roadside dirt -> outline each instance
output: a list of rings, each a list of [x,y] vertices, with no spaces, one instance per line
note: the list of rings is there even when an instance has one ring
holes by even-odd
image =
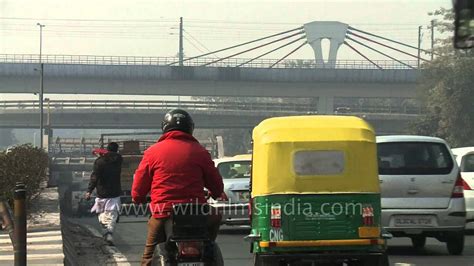
[[[68,219],[63,217],[62,222],[62,227],[64,247],[64,251],[69,265],[109,265],[110,255],[106,248],[107,244],[100,238],[93,235],[90,231],[83,227],[74,223],[68,221]]]

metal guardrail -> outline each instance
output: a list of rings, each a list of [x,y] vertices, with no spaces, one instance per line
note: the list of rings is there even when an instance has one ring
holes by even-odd
[[[211,112],[220,111],[251,112],[290,113],[300,114],[309,113],[317,113],[317,106],[313,105],[293,103],[229,102],[191,101],[112,101],[90,100],[79,101],[75,100],[64,100],[62,101],[53,101],[45,102],[45,109],[53,112],[65,110],[114,110],[118,111],[135,110],[161,110],[165,111],[176,108],[182,108],[195,111],[207,111]],[[423,114],[424,108],[420,106],[366,105],[357,106],[337,105],[334,106],[334,114],[366,113],[389,114]],[[38,101],[0,101],[0,110],[34,110],[39,108]]]
[[[161,66],[169,65],[178,61],[177,57],[157,57],[135,56],[110,56],[88,55],[41,55],[41,62],[45,64],[69,64],[92,65],[127,65],[144,66],[148,65]],[[273,68],[313,69],[330,68],[327,64],[317,64],[314,59],[286,59],[276,64]],[[0,63],[24,63],[39,64],[40,58],[38,54],[0,54]],[[337,60],[335,68],[340,69],[378,69],[373,64],[365,60]],[[277,59],[257,59],[240,67],[244,68],[268,68],[279,60]],[[250,60],[250,58],[230,58],[210,65],[212,67],[235,67]],[[409,69],[411,68],[394,60],[374,60],[372,61],[384,69]],[[216,60],[216,58],[203,58],[184,61],[184,66],[201,66]],[[414,68],[417,68],[417,60],[407,60],[402,62]]]
[[[235,111],[239,112],[246,111],[257,112],[261,111],[266,112],[274,112],[297,113],[314,112],[318,109],[314,106],[303,104],[270,103],[238,102],[221,102],[199,101],[101,101],[95,100],[87,101],[65,100],[63,101],[53,101],[45,102],[45,109],[52,111],[69,110],[77,110],[81,109],[88,110],[92,109],[97,110],[141,110],[168,110],[176,108],[182,108],[197,111]],[[0,109],[10,110],[39,109],[38,101],[0,101]]]
[[[101,147],[101,140],[105,143],[116,142],[119,144],[119,150],[124,151],[123,143],[126,141],[134,140],[139,142],[139,151],[142,153],[156,142],[159,136],[158,135],[151,139],[137,139],[135,133],[129,133],[129,138],[107,138],[102,140],[95,138],[64,138],[56,137],[50,144],[49,153],[54,155],[51,160],[51,164],[56,165],[79,165],[92,164],[96,158],[96,157],[92,155],[92,151],[97,148]],[[207,139],[199,139],[200,144],[211,152],[215,149],[216,142],[209,138]],[[122,154],[126,156],[131,154]]]
[[[334,110],[335,114],[349,114],[354,113],[361,114],[359,113],[381,114],[412,114],[416,115],[423,114],[425,110],[423,107],[417,106],[385,106],[367,105],[365,106],[353,106],[349,107],[345,106],[335,106]]]

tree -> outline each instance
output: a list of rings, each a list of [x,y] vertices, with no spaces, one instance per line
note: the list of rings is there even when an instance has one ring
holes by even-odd
[[[2,200],[11,202],[13,198],[13,189],[17,181],[18,182],[23,182],[27,188],[27,201],[29,201],[35,197],[40,191],[42,182],[46,181],[46,173],[48,165],[48,156],[46,152],[39,148],[32,147],[31,145],[22,145],[13,148],[7,151],[0,152],[0,200]]]
[[[430,14],[435,17],[435,27],[442,34],[448,37],[437,40],[435,49],[436,57],[434,60],[423,65],[423,74],[420,85],[420,95],[426,109],[426,115],[415,123],[412,128],[413,133],[417,134],[437,136],[445,139],[454,147],[474,145],[474,50],[455,50],[452,43],[453,29],[453,14],[452,10],[446,9],[440,9]]]

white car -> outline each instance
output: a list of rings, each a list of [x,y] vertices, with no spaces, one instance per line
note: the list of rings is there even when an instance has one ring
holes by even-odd
[[[464,193],[466,202],[467,220],[468,224],[470,222],[474,224],[474,189],[473,191],[474,185],[474,147],[465,147],[463,148],[458,148],[452,149],[453,154],[455,155],[456,159],[461,171],[461,175],[464,181]]]
[[[224,202],[210,201],[211,205],[219,209],[223,215],[223,223],[229,225],[244,225],[249,224],[248,208],[248,204],[250,196],[249,190],[249,186],[251,171],[251,164],[252,162],[250,153],[231,157],[222,158],[213,160],[223,179],[224,185],[224,190],[230,201]]]

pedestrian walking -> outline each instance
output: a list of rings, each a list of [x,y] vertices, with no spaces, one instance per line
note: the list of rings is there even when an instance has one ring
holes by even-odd
[[[121,177],[122,157],[118,152],[118,143],[112,142],[108,144],[106,153],[100,153],[98,158],[95,160],[87,192],[85,198],[89,200],[94,189],[96,189],[97,196],[95,199],[95,203],[90,211],[98,214],[98,219],[103,229],[103,234],[104,238],[109,244],[113,245],[113,234],[115,226],[119,216],[120,206],[121,206],[120,197],[122,193],[120,175]]]

